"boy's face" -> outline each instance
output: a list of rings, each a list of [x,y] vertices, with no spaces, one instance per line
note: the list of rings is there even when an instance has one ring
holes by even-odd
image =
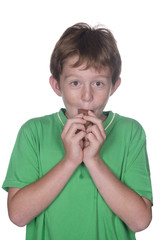
[[[103,111],[106,105],[109,98],[114,92],[120,84],[120,78],[113,87],[111,73],[109,68],[107,67],[97,72],[94,68],[91,68],[84,70],[86,65],[84,64],[81,66],[76,68],[71,66],[76,62],[77,58],[74,58],[69,58],[64,65],[62,73],[60,77],[60,84],[58,84],[56,80],[52,77],[50,79],[50,83],[54,91],[60,96],[62,96],[64,104],[66,108],[66,114],[68,118],[71,118],[78,114],[78,109],[82,109],[93,110],[97,117],[103,119]]]

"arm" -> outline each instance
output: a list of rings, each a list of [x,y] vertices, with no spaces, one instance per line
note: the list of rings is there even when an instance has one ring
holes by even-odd
[[[65,149],[65,157],[53,168],[45,175],[40,179],[33,183],[21,189],[17,188],[10,188],[8,195],[8,208],[9,216],[12,222],[19,226],[23,226],[28,223],[43,211],[53,202],[56,197],[62,190],[75,170],[82,161],[82,149],[80,143],[85,134],[84,131],[84,127],[82,123],[87,122],[79,118],[76,119],[68,120],[63,130],[62,134],[62,138]],[[77,128],[83,130],[75,135]]]
[[[149,224],[151,220],[151,204],[149,200],[143,197],[141,197],[135,192],[125,185],[115,176],[104,162],[100,158],[100,150],[105,140],[106,136],[103,126],[102,122],[98,119],[97,120],[93,114],[94,113],[90,113],[90,117],[83,117],[87,120],[91,121],[95,124],[87,129],[88,135],[86,136],[89,141],[89,146],[84,149],[84,157],[83,161],[88,169],[93,180],[103,198],[112,211],[126,223],[132,231],[139,231],[145,229]]]
[[[9,188],[8,201],[8,209],[10,218],[12,222],[19,226],[23,226],[30,222],[33,219],[48,207],[60,192],[68,181],[72,174],[76,168],[73,164],[69,164],[64,158],[52,169],[45,175],[40,179],[34,183],[27,186],[21,189],[13,188]]]
[[[135,192],[121,182],[111,171],[107,166],[100,158],[96,160],[88,161],[87,160],[86,165],[89,171],[94,182],[103,198],[112,211],[120,218],[125,222],[132,231],[137,232],[142,230],[146,228],[149,224],[151,220],[151,204],[149,200],[143,197],[141,197]]]

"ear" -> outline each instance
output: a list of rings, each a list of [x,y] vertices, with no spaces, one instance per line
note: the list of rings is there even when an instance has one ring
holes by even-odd
[[[113,93],[117,90],[121,83],[121,78],[119,77],[115,84],[115,85],[112,86],[111,92],[110,96],[114,94]]]
[[[58,96],[62,96],[60,86],[58,81],[52,76],[51,76],[49,80],[49,82],[51,86],[54,91]]]

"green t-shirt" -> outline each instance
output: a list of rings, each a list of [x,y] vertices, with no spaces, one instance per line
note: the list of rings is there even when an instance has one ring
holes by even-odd
[[[27,225],[26,236],[26,240],[120,240],[131,240],[135,239],[135,233],[131,231],[121,219],[115,215],[107,205],[98,191],[85,165],[81,164],[75,171],[62,191],[47,209],[34,219]],[[58,113],[30,120],[21,127],[11,157],[6,178],[3,184],[5,191],[9,187],[16,187],[21,188],[36,181],[44,175],[58,163],[64,156],[64,149],[61,137],[62,131],[67,119],[64,113],[65,109],[61,109]],[[109,115],[103,123],[106,133],[106,140],[101,150],[101,158],[121,181],[140,195],[145,197],[152,201],[152,193],[149,167],[146,149],[146,137],[143,129],[139,123],[132,119],[126,118],[112,112],[103,112]]]

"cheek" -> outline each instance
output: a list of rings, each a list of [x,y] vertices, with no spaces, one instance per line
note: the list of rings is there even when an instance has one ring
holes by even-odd
[[[76,103],[76,102],[78,98],[77,99],[77,94],[74,94],[69,91],[66,91],[66,92],[62,94],[62,97],[64,102],[69,104],[73,104]]]
[[[101,103],[102,104],[107,102],[110,96],[110,93],[105,91],[105,92],[100,93],[97,99],[99,103]]]
[[[103,110],[105,107],[109,99],[109,94],[110,93],[106,92],[103,94],[101,93],[96,100],[95,104],[99,110],[99,111],[103,111]]]

